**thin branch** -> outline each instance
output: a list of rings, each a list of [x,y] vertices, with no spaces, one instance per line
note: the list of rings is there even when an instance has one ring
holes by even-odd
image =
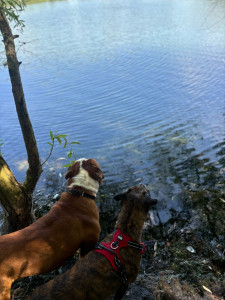
[[[53,141],[53,144],[52,144],[50,152],[47,158],[46,159],[41,165],[43,168],[43,165],[47,162],[51,155],[53,151],[54,143],[55,138]]]

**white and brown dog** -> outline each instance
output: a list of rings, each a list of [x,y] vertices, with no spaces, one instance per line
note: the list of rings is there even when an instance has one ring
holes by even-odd
[[[19,278],[25,277],[48,272],[57,268],[78,249],[81,248],[81,256],[92,250],[99,238],[100,230],[98,210],[94,200],[99,187],[104,177],[100,166],[96,160],[92,159],[80,159],[69,168],[64,178],[68,179],[66,190],[47,214],[28,227],[13,233],[5,235],[0,237],[0,300],[10,300],[10,290],[12,282]]]

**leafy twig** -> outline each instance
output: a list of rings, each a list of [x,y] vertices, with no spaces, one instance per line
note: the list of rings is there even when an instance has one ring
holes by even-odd
[[[12,21],[12,19],[15,23],[15,27],[17,26],[21,26],[21,31],[25,25],[24,24],[24,20],[21,20],[20,18],[20,14],[24,9],[25,5],[26,5],[24,0],[1,0],[1,4],[2,3],[6,16],[10,19],[8,20]]]
[[[74,158],[71,162],[70,160],[70,164],[65,165],[62,167],[68,167],[72,165],[75,161],[76,160],[75,155],[73,149],[71,145],[76,144],[80,144],[80,143],[76,141],[77,142],[72,142],[70,143],[67,138],[67,135],[58,134],[57,131],[54,135],[51,130],[50,133],[51,142],[47,143],[51,146],[49,154],[45,161],[42,163],[42,167],[45,164],[52,154],[56,139],[58,142],[60,146],[62,143],[62,141],[64,141],[64,145],[63,148],[69,147],[69,152],[67,155],[71,160],[72,156]]]

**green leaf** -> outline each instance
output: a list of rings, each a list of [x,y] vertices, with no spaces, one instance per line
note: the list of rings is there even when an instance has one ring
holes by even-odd
[[[82,144],[80,142],[74,141],[76,142],[72,142],[69,144]]]
[[[75,160],[72,160],[70,164],[63,165],[63,167],[68,167],[72,166],[75,162]]]
[[[54,145],[48,142],[48,143],[52,148],[53,146]]]
[[[72,166],[73,163],[70,164],[67,164],[62,166],[67,168],[71,166]]]
[[[65,142],[63,149],[64,148],[66,147],[68,143],[66,139]]]
[[[56,136],[56,138],[59,143],[60,144],[61,144],[61,140],[59,136]]]
[[[13,6],[14,9],[16,9],[16,7],[12,1],[8,1],[11,6]],[[15,1],[15,2],[17,5],[19,4]]]
[[[54,141],[54,136],[51,130],[50,132],[50,136],[52,141]]]

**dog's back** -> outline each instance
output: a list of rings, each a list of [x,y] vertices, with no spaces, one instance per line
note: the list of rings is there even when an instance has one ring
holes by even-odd
[[[60,266],[65,259],[69,257],[74,253],[74,249],[78,249],[85,240],[90,243],[92,236],[99,236],[100,230],[98,219],[98,211],[96,205],[88,199],[82,199],[82,204],[77,198],[77,202],[71,197],[63,194],[59,202],[54,205],[48,214],[26,228],[10,234],[0,237],[0,274],[11,274],[15,278],[24,277],[47,272]],[[79,239],[76,236],[82,234]],[[21,268],[14,268],[15,265]]]

